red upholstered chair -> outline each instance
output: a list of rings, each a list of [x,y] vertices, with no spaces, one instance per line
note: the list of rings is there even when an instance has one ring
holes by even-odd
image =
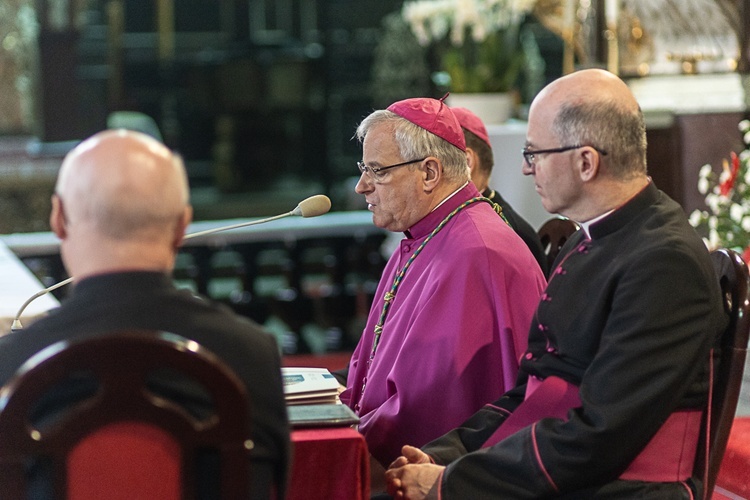
[[[713,379],[709,410],[704,416],[704,423],[699,443],[694,472],[695,476],[704,478],[704,498],[711,498],[705,493],[713,491],[734,418],[741,386],[750,330],[750,279],[747,266],[740,256],[732,250],[720,249],[711,253],[715,269],[719,278],[724,300],[724,304],[730,318],[730,323],[724,332],[716,341],[713,360]]]
[[[237,499],[246,496],[248,467],[247,450],[253,443],[247,437],[247,394],[240,380],[216,357],[193,341],[161,332],[145,332],[125,332],[74,342],[63,341],[47,348],[30,359],[0,392],[0,491],[3,499],[26,499],[30,487],[45,486],[44,498],[84,500],[105,499],[190,499],[203,497],[206,490],[210,498]],[[210,411],[198,416],[195,408],[176,400],[185,385],[171,387],[163,381],[179,380],[182,385],[188,378],[190,387],[197,387],[210,398]],[[52,421],[37,421],[41,401],[54,406],[50,393],[59,398],[71,387],[88,388],[65,407],[55,405]],[[207,463],[216,473],[205,480]],[[41,471],[33,481],[29,481],[31,469]],[[154,383],[154,373],[164,379]]]
[[[547,260],[547,268],[549,273],[553,272],[552,265],[562,247],[570,236],[580,228],[577,223],[569,219],[561,217],[555,217],[548,220],[541,226],[537,232],[540,238]]]
[[[742,416],[734,419],[725,452],[716,482],[716,488],[714,492],[714,499],[730,497],[716,495],[722,490],[742,498],[750,498],[750,442],[750,417]]]

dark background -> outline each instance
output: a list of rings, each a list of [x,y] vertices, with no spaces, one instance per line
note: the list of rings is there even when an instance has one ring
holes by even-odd
[[[36,133],[43,143],[80,140],[106,127],[108,114],[117,111],[139,111],[154,119],[166,144],[184,155],[195,194],[196,218],[205,219],[272,213],[275,200],[286,202],[285,193],[293,191],[296,198],[308,191],[329,194],[337,208],[356,208],[350,179],[360,156],[359,146],[352,138],[357,123],[373,109],[389,103],[376,102],[372,72],[374,53],[383,36],[383,17],[401,9],[401,0],[245,0],[181,0],[174,2],[175,39],[173,57],[160,57],[157,3],[153,0],[89,1],[68,28],[61,31],[45,23],[44,13],[40,11],[41,90],[39,127]],[[548,63],[547,80],[560,75],[561,41],[532,20],[527,20]],[[392,100],[425,94],[440,97],[428,80],[427,87],[416,85],[396,90]],[[253,207],[240,201],[247,192],[256,194]],[[283,193],[275,198],[268,193]]]

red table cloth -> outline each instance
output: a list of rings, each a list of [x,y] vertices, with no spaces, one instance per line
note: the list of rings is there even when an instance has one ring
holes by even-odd
[[[352,428],[299,429],[292,432],[293,458],[291,474],[288,491],[288,500],[368,500],[370,495],[369,474],[369,456],[366,444],[361,434]]]

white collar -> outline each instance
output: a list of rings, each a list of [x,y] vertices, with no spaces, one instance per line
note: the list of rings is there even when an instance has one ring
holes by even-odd
[[[431,212],[436,210],[443,204],[447,201],[454,196],[465,187],[468,185],[468,181],[461,186],[459,188],[449,195],[443,200],[435,207],[431,210]]]
[[[591,225],[605,218],[612,213],[614,209],[606,212],[596,217],[585,222],[579,222],[579,224],[584,231],[587,237],[590,238],[590,233],[589,229]]]

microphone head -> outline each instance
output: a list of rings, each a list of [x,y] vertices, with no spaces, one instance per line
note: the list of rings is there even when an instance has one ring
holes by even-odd
[[[292,212],[293,215],[300,215],[303,217],[313,217],[325,214],[331,209],[331,201],[326,195],[314,195],[300,202],[296,208]]]

